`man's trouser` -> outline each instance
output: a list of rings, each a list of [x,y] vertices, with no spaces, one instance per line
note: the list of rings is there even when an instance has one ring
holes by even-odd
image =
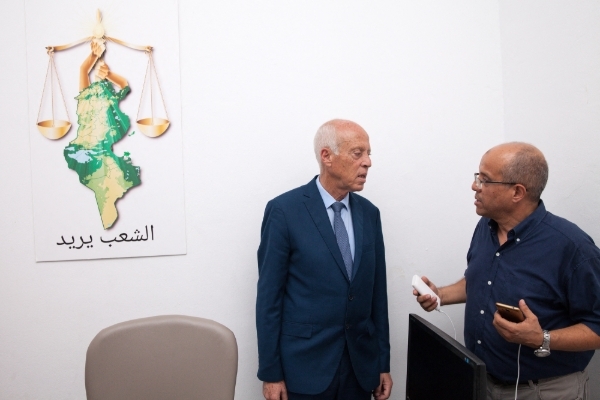
[[[515,396],[515,389],[517,389],[517,400],[589,400],[588,379],[589,379],[587,371],[583,371],[562,376],[550,378],[541,379],[534,381],[527,381],[520,383],[516,388],[516,383],[502,382],[495,379],[488,374],[487,381],[487,400],[514,400]]]

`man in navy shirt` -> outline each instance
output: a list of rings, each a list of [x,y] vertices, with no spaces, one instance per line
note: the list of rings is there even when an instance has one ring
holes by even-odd
[[[548,166],[542,153],[532,145],[521,143],[506,143],[490,149],[482,158],[472,186],[477,214],[482,217],[476,227],[467,256],[468,265],[463,278],[455,284],[438,288],[425,277],[424,281],[439,295],[440,305],[465,303],[465,345],[486,363],[488,374],[488,400],[513,399],[516,386],[519,399],[588,399],[588,376],[585,370],[596,349],[600,348],[600,251],[589,236],[571,222],[547,212],[540,197],[548,179]],[[525,317],[523,322],[515,323],[501,317],[496,310],[496,302],[518,306]],[[417,300],[425,310],[432,311],[438,302],[428,295],[417,296]]]

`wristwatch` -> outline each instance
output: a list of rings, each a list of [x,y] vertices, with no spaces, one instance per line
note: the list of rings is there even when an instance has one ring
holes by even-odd
[[[545,357],[550,355],[551,354],[550,349],[550,335],[549,331],[545,330],[543,330],[543,342],[539,349],[534,350],[534,354],[538,357]]]

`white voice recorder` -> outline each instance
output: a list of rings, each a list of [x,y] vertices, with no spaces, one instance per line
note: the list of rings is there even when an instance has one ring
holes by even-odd
[[[412,287],[421,295],[429,294],[434,299],[437,301],[437,305],[435,309],[440,312],[440,302],[438,296],[433,291],[418,275],[414,275],[412,279]]]

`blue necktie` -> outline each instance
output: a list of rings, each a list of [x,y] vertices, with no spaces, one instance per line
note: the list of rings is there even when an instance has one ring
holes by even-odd
[[[334,212],[334,218],[333,227],[337,242],[342,255],[347,273],[350,280],[352,280],[352,273],[353,263],[349,240],[348,233],[341,217],[341,210],[346,206],[340,202],[334,202],[331,206]]]

